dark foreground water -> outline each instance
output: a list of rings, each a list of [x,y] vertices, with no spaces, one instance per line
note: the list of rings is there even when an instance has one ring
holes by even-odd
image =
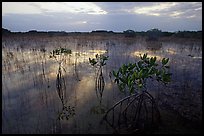
[[[139,61],[139,54],[148,53],[148,56],[156,56],[159,61],[163,57],[170,57],[170,69],[172,74],[172,82],[165,87],[165,86],[156,82],[150,83],[147,87],[150,92],[156,99],[160,108],[163,121],[160,128],[154,133],[200,133],[199,123],[201,123],[202,117],[202,40],[189,41],[184,39],[183,41],[166,40],[162,40],[158,42],[146,42],[143,38],[138,38],[134,40],[130,39],[98,38],[94,39],[78,38],[60,38],[62,37],[34,38],[30,37],[24,38],[18,37],[16,38],[3,38],[2,45],[2,133],[80,133],[113,133],[112,129],[106,122],[102,121],[103,114],[119,100],[125,97],[119,90],[110,77],[110,72],[120,67],[124,63]],[[56,81],[58,69],[58,65],[55,60],[49,58],[50,51],[60,46],[68,48],[72,50],[72,54],[66,57],[66,61],[63,65],[66,71],[62,73],[65,80],[66,90],[64,94],[64,99],[66,106],[74,109],[68,119],[59,120],[58,117],[62,110],[62,104],[58,95],[56,87]],[[89,63],[88,59],[95,57],[96,54],[101,54],[108,55],[109,59],[103,69],[103,74],[105,82],[101,105],[96,95],[95,86],[95,82],[96,70]],[[104,109],[100,110],[99,105]],[[199,126],[194,126],[194,122]]]

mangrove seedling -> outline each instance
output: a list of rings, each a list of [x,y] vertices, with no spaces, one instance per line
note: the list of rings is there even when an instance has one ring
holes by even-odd
[[[95,82],[96,92],[97,97],[100,99],[100,103],[101,105],[103,91],[104,89],[105,84],[102,71],[102,67],[106,65],[106,62],[104,61],[108,60],[108,58],[109,56],[100,55],[96,54],[95,57],[96,58],[91,59],[90,57],[89,59],[89,63],[96,68],[97,68],[96,78]]]
[[[140,54],[140,60],[136,63],[123,64],[120,68],[116,71],[113,70],[113,75],[115,78],[115,80],[114,80],[118,85],[120,91],[126,93],[127,89],[129,92],[129,94],[131,94],[135,93],[136,90],[140,90],[144,88],[146,89],[146,85],[147,79],[152,78],[150,79],[155,79],[160,82],[164,83],[165,85],[171,81],[171,75],[172,75],[169,71],[170,66],[167,65],[169,61],[169,58],[163,58],[159,66],[159,63],[157,63],[157,57],[147,57],[147,53],[142,56]]]
[[[115,82],[118,84],[119,90],[125,93],[128,91],[130,95],[121,100],[111,107],[106,113],[104,117],[108,124],[117,131],[121,131],[121,123],[124,126],[128,126],[126,130],[131,131],[130,128],[133,130],[138,130],[143,131],[158,127],[160,120],[160,114],[158,106],[153,96],[148,92],[146,87],[147,79],[154,79],[165,84],[169,83],[171,80],[171,74],[169,71],[169,65],[168,67],[169,58],[163,58],[159,65],[157,62],[157,57],[147,57],[147,53],[142,56],[140,54],[140,60],[136,63],[123,64],[117,71],[112,71],[115,78]],[[108,119],[108,114],[110,119]]]
[[[72,51],[69,49],[64,48],[60,47],[61,48],[56,49],[51,52],[50,53],[50,58],[54,58],[56,60],[61,67],[61,64],[65,61],[66,57],[67,56],[72,54]]]
[[[57,61],[59,65],[57,76],[56,83],[57,92],[62,103],[62,110],[60,114],[59,115],[59,119],[62,119],[66,118],[68,120],[70,116],[75,114],[74,111],[74,107],[70,108],[70,106],[66,107],[65,104],[66,103],[65,100],[64,96],[65,98],[66,86],[66,82],[63,75],[62,70],[63,69],[65,73],[66,71],[64,67],[62,67],[62,63],[66,60],[66,56],[71,54],[72,53],[70,49],[62,48],[61,47],[58,49],[56,49],[51,52],[50,53],[50,58],[54,58]]]

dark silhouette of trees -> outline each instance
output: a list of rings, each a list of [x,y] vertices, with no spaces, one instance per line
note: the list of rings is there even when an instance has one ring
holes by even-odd
[[[11,31],[7,30],[9,29],[2,28],[2,34],[5,34],[3,35],[7,34],[11,34]]]
[[[146,32],[146,33],[148,37],[147,41],[148,40],[153,41],[157,41],[159,37],[163,36],[162,35],[162,31],[156,28],[152,29],[151,29]]]
[[[135,37],[136,35],[135,31],[131,30],[127,30],[122,32],[125,34],[125,37]]]

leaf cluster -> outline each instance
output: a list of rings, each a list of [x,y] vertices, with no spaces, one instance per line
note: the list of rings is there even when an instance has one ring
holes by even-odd
[[[163,83],[166,84],[170,82],[171,80],[171,74],[168,69],[171,68],[166,64],[169,62],[169,58],[163,58],[160,65],[157,62],[157,58],[155,57],[147,57],[147,53],[142,56],[140,54],[140,59],[137,63],[133,63],[123,64],[117,71],[113,71],[113,75],[115,78],[115,82],[117,83],[120,90],[120,91],[125,92],[127,88],[130,94],[134,93],[135,88],[136,89],[139,89],[146,88],[146,80],[149,78],[153,79],[154,78],[158,81]]]
[[[56,49],[51,52],[50,53],[50,58],[54,58],[52,57],[56,58],[57,55],[67,55],[72,54],[72,51],[69,49],[64,48],[60,47],[61,48]]]
[[[96,54],[95,57],[96,58],[91,59],[90,57],[89,59],[89,63],[93,66],[101,66],[99,67],[106,65],[106,62],[104,61],[108,60],[109,56],[100,55]]]

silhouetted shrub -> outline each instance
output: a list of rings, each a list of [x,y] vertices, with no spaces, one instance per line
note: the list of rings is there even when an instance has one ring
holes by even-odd
[[[157,41],[159,37],[163,36],[162,35],[162,31],[156,28],[153,29],[149,30],[148,30],[146,34],[147,34],[148,38],[147,40],[153,41]]]

